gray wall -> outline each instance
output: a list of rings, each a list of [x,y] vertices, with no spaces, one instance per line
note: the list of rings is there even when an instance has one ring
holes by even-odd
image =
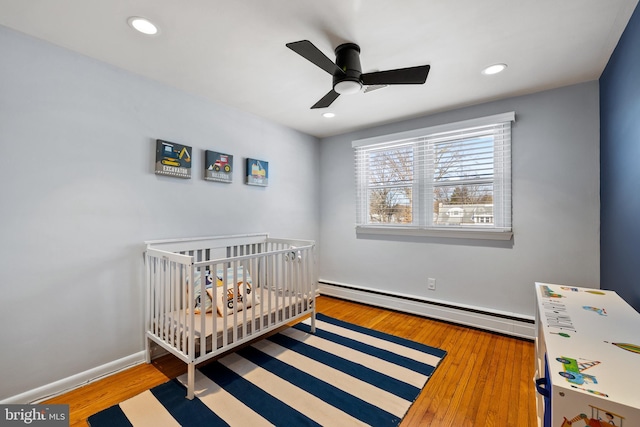
[[[0,199],[1,296],[0,301],[0,400],[143,351],[142,242],[148,239],[267,231],[274,236],[318,239],[319,147],[317,139],[230,108],[198,98],[0,27],[0,145],[2,152]],[[155,138],[194,146],[193,169],[190,181],[153,174]],[[203,181],[204,148],[234,154],[234,183],[228,184]],[[243,185],[243,158],[253,157],[270,161],[270,185],[266,188]]]
[[[464,304],[533,316],[534,302],[533,282],[538,281],[592,287],[599,287],[599,136],[598,83],[594,81],[550,91],[498,101],[324,139],[321,146],[321,224],[320,279],[387,292]],[[490,242],[478,240],[431,238],[357,238],[355,232],[355,197],[352,140],[414,129],[501,113],[515,110],[516,116],[512,136],[512,182],[514,239],[510,242]],[[437,291],[427,291],[427,277],[436,278]]]

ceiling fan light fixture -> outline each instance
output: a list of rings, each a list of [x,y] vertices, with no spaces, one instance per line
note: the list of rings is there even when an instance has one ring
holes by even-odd
[[[507,65],[502,63],[498,63],[500,64],[494,64],[487,67],[482,70],[482,74],[487,75],[493,75],[499,73],[503,71],[507,68]]]
[[[359,81],[351,80],[344,80],[335,84],[334,91],[341,95],[345,95],[354,94],[360,92],[362,85]]]
[[[137,31],[146,35],[154,35],[158,33],[158,29],[157,26],[147,19],[142,17],[132,16],[127,21],[130,26]]]
[[[333,118],[335,117],[335,113],[331,112],[326,112],[321,115],[325,118]]]

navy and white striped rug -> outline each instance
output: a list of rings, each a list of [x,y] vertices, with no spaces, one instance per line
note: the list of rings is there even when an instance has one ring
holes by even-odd
[[[347,426],[352,425],[397,426],[446,353],[442,350],[338,320],[318,313],[315,334],[310,334],[308,320],[209,364],[196,371],[196,399],[186,400],[186,375],[154,388],[88,418],[91,427],[113,426],[247,426],[256,427],[265,425],[288,426]]]

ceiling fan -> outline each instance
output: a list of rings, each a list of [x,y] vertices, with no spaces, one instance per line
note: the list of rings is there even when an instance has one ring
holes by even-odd
[[[353,94],[359,92],[363,86],[367,86],[371,89],[388,85],[409,84],[424,84],[431,66],[427,65],[392,70],[371,72],[363,74],[359,57],[361,48],[355,43],[344,43],[335,48],[336,59],[335,63],[324,54],[307,39],[286,44],[286,46],[306,59],[327,72],[333,76],[333,88],[310,109],[329,107],[341,94]]]

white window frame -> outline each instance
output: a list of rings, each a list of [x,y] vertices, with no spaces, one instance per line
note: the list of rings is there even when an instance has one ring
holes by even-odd
[[[496,240],[509,240],[513,237],[512,222],[511,189],[511,123],[515,121],[515,112],[509,112],[500,114],[409,131],[353,141],[352,146],[355,153],[356,195],[356,230],[357,234],[409,235]],[[440,134],[460,131],[464,139],[464,133],[470,129],[503,124],[503,134],[502,143],[494,145],[493,204],[495,225],[459,226],[450,225],[444,226],[433,224],[433,206],[434,183],[434,161],[429,160],[433,155],[433,143],[428,142]],[[417,150],[421,150],[419,157],[426,161],[416,161],[413,166],[414,175],[413,188],[413,224],[405,224],[369,223],[369,206],[368,193],[369,187],[366,157],[370,150],[387,146],[402,145],[413,142]]]

